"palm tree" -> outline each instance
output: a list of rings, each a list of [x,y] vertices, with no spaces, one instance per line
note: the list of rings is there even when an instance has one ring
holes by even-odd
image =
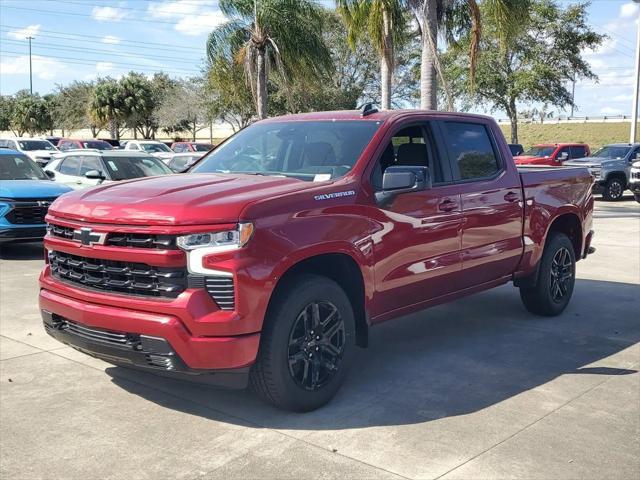
[[[90,106],[91,116],[101,123],[108,125],[109,130],[112,139],[118,139],[120,122],[124,119],[124,109],[122,103],[121,89],[119,84],[116,80],[110,79],[106,79],[98,82],[94,90]]]
[[[324,75],[332,69],[331,57],[322,37],[323,13],[319,4],[312,0],[220,0],[219,7],[223,14],[230,20],[212,31],[207,42],[207,54],[211,64],[221,58],[242,64],[256,104],[257,115],[261,119],[267,117],[267,85],[269,73],[273,70],[277,71],[286,84],[287,78]]]
[[[380,58],[381,92],[381,108],[386,109],[391,109],[391,92],[394,67],[394,47],[403,37],[406,24],[403,9],[405,1],[401,0],[336,0],[337,9],[346,24],[348,31],[348,40],[351,47],[355,49],[357,40],[364,37],[368,39],[376,50]]]
[[[437,49],[439,32],[443,33],[444,38],[449,42],[455,41],[455,35],[467,34],[471,35],[470,54],[471,81],[473,85],[481,35],[481,13],[477,0],[408,0],[419,24],[422,42],[420,91],[421,95],[421,109],[437,109],[437,81],[439,76],[443,86],[448,108],[452,109],[452,101],[438,60]],[[529,17],[530,0],[484,0],[487,14],[493,17],[501,32],[500,38],[503,48],[526,23]]]

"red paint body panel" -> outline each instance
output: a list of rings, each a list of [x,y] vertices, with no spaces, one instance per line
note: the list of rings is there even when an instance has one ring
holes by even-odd
[[[173,299],[149,298],[84,289],[53,278],[47,265],[40,278],[42,308],[93,327],[160,336],[167,339],[189,367],[199,369],[235,368],[253,363],[259,347],[259,336],[271,297],[282,276],[299,262],[322,254],[341,254],[356,264],[363,278],[365,310],[372,324],[507,282],[514,277],[528,276],[535,270],[551,223],[562,214],[576,215],[581,226],[582,248],[586,248],[592,217],[591,177],[585,169],[552,169],[518,170],[497,124],[487,116],[411,111],[384,111],[362,118],[359,112],[328,112],[280,117],[264,122],[338,120],[379,122],[379,128],[350,172],[340,179],[321,182],[306,182],[290,178],[267,176],[201,174],[176,175],[121,182],[67,194],[50,206],[48,222],[76,229],[89,226],[96,232],[141,233],[171,235],[228,230],[241,221],[254,224],[253,238],[241,249],[206,257],[207,267],[231,275],[235,285],[235,309],[222,311],[203,288],[189,288]],[[497,177],[480,181],[444,184],[398,196],[382,208],[376,203],[370,179],[374,164],[395,131],[415,122],[448,120],[483,123],[492,134],[505,167]],[[159,267],[186,267],[187,257],[184,251],[102,246],[83,246],[78,242],[46,236],[44,247],[80,256],[141,263]],[[314,197],[339,192],[354,193],[320,201]]]

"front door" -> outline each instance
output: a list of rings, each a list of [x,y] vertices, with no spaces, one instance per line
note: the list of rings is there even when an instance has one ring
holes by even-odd
[[[499,153],[494,134],[487,123],[466,121],[447,121],[440,124],[448,151],[454,181],[460,189],[464,224],[462,232],[462,267],[464,271],[459,284],[461,288],[468,288],[508,276],[516,269],[523,251],[522,235],[523,209],[521,181],[514,164]]]
[[[375,278],[376,290],[370,312],[375,322],[375,317],[405,307],[424,302],[455,290],[461,267],[460,251],[462,216],[459,193],[451,193],[445,183],[450,180],[450,173],[436,144],[429,123],[400,128],[390,139],[384,152],[377,161],[372,177],[372,187],[380,189],[383,172],[388,166],[429,166],[433,184],[433,188],[398,195],[389,204],[376,207],[376,217],[382,226],[381,230],[372,236],[375,266]]]

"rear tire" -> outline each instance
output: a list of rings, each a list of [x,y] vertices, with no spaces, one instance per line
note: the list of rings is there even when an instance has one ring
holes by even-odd
[[[556,316],[563,312],[571,298],[575,282],[575,267],[576,263],[573,245],[569,238],[564,233],[550,232],[547,244],[540,262],[537,284],[533,287],[520,287],[520,295],[525,308],[532,313],[545,316]]]
[[[618,177],[608,179],[604,187],[603,198],[608,201],[619,201],[623,198],[625,187],[624,181]]]
[[[337,392],[343,382],[353,358],[355,347],[355,319],[351,304],[346,294],[337,283],[323,276],[303,274],[295,277],[280,289],[269,308],[262,333],[258,358],[251,371],[250,380],[252,387],[261,399],[281,409],[298,412],[307,412],[318,408],[327,403]]]

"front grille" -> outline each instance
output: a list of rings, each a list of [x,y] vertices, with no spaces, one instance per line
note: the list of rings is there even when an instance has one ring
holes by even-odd
[[[83,257],[55,251],[49,251],[48,257],[53,277],[88,288],[104,291],[137,295],[175,298],[187,288],[187,276],[184,269],[155,267],[144,264]]]
[[[61,320],[58,328],[79,337],[89,340],[108,344],[116,346],[126,346],[137,340],[132,336],[125,333],[120,333],[112,331],[97,329],[85,326],[64,319]]]
[[[24,199],[12,203],[12,209],[5,217],[11,224],[21,224],[25,225],[32,224],[44,224],[48,208],[50,204],[55,199]]]
[[[632,172],[631,173],[631,177],[632,179],[636,179],[640,180],[640,171],[634,171]]]
[[[235,307],[235,295],[234,282],[232,277],[214,276],[205,277],[205,287],[207,291],[219,307],[223,310],[233,310]]]
[[[177,249],[175,236],[167,235],[158,235],[139,233],[114,233],[108,233],[105,245],[137,248],[160,249]],[[49,227],[49,233],[53,236],[66,239],[73,239],[74,228],[51,224]]]

